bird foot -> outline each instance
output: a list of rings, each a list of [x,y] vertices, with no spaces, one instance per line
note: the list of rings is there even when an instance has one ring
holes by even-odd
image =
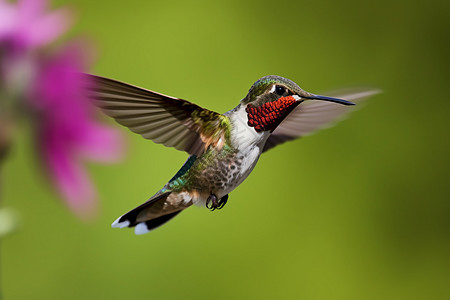
[[[219,209],[219,210],[223,208],[227,202],[228,198],[228,194],[224,196],[219,200],[219,201],[217,209]]]
[[[206,207],[212,211],[213,211],[216,209],[220,210],[221,209],[222,209],[227,202],[228,198],[228,195],[223,196],[221,199],[218,199],[216,195],[212,194],[208,197],[208,198],[206,202]]]

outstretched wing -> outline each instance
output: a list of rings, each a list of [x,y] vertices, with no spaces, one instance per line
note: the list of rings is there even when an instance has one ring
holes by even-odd
[[[201,155],[209,145],[222,142],[229,129],[229,119],[221,114],[205,109],[188,101],[168,96],[111,79],[87,74],[92,82],[90,88],[93,92],[92,97],[96,100],[96,104],[108,115],[112,117],[119,123],[127,127],[132,131],[141,135],[145,138],[164,145],[188,152],[190,154]]]
[[[268,150],[279,144],[307,135],[311,134],[320,129],[331,126],[350,112],[354,110],[354,107],[345,106],[340,104],[324,101],[305,101],[296,107],[281,123],[273,132],[268,139],[264,147],[263,152]],[[332,95],[332,97],[353,101],[357,104],[368,97],[381,92],[378,90],[350,90],[337,92]]]

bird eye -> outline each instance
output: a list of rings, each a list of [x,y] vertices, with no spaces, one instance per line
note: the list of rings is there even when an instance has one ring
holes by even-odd
[[[285,87],[281,86],[276,86],[275,88],[275,92],[276,94],[281,96],[282,94],[283,96],[286,90]]]

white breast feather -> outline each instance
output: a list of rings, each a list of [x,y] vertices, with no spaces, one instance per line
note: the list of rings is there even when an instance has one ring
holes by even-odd
[[[258,132],[252,127],[247,124],[248,120],[247,112],[245,111],[245,107],[241,106],[238,110],[233,113],[230,117],[233,126],[231,132],[231,142],[233,147],[241,151],[247,151],[253,146],[257,145],[262,147],[270,134],[269,132]]]

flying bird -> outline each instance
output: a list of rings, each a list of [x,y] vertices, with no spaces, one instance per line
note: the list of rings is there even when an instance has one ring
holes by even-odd
[[[152,91],[111,79],[92,75],[87,75],[93,80],[92,95],[97,105],[108,115],[134,132],[157,143],[187,152],[190,156],[181,168],[157,193],[144,203],[119,217],[111,226],[120,228],[135,227],[135,234],[144,234],[162,225],[193,204],[205,206],[211,210],[222,209],[228,201],[228,195],[245,180],[252,171],[262,153],[282,143],[304,136],[324,127],[328,126],[352,110],[350,106],[378,92],[368,89],[344,93],[338,98],[317,95],[305,91],[292,81],[283,77],[272,75],[262,77],[253,84],[247,94],[236,107],[222,114],[203,108],[191,102]]]

